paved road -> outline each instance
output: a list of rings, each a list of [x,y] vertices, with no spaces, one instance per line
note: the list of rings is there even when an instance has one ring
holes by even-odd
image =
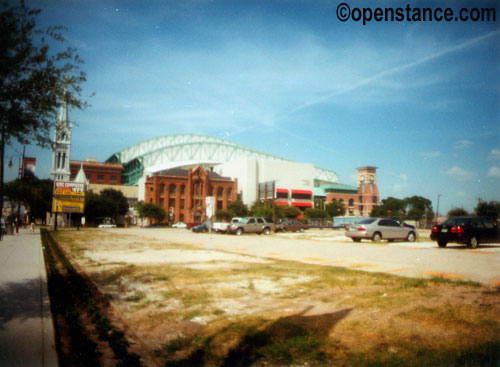
[[[5,236],[0,243],[0,367],[54,367],[58,365],[54,339],[54,332],[47,289],[46,275],[39,231],[32,233],[26,230],[20,229],[20,233],[16,235]]]
[[[381,272],[411,277],[430,277],[437,276],[451,279],[470,280],[493,286],[500,286],[500,245],[483,246],[476,250],[469,250],[462,246],[450,246],[441,250],[433,241],[411,243],[403,242],[373,244],[369,242],[355,243],[345,237],[342,231],[318,230],[307,231],[303,234],[274,234],[270,236],[256,235],[245,235],[241,236],[214,234],[196,233],[182,229],[170,229],[110,229],[106,231],[118,231],[175,243],[190,244],[209,249],[216,249],[230,252],[255,256],[297,261],[326,265],[332,265],[368,271]]]

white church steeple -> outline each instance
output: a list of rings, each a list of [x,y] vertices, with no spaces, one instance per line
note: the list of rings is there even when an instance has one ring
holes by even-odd
[[[52,162],[51,179],[55,180],[70,181],[70,159],[71,139],[72,125],[68,118],[68,110],[67,105],[66,94],[65,92],[63,103],[62,101],[58,120],[55,125],[54,132],[53,155]]]

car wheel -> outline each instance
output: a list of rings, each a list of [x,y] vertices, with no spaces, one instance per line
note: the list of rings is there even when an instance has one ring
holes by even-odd
[[[407,240],[409,242],[415,242],[416,237],[414,232],[410,232],[408,235]]]
[[[469,248],[474,249],[478,247],[479,246],[479,242],[477,238],[478,237],[472,236],[469,240],[467,246]]]
[[[377,242],[381,241],[382,237],[380,233],[378,232],[374,233],[374,234],[372,238],[372,241]]]
[[[439,241],[437,242],[439,247],[443,248],[446,247],[447,243],[447,241]]]
[[[236,231],[236,235],[240,236],[241,235],[243,234],[243,230],[242,228],[238,228]]]
[[[266,227],[265,229],[264,227],[263,234],[268,235],[270,234],[270,229]]]

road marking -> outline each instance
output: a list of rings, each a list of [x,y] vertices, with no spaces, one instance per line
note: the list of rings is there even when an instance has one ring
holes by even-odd
[[[423,274],[434,277],[446,278],[451,279],[463,279],[463,276],[456,274],[449,273],[433,272],[423,272]]]
[[[407,268],[400,268],[398,269],[394,269],[385,271],[385,273],[389,273],[402,272],[410,270]]]
[[[380,266],[378,265],[373,264],[359,263],[354,263],[349,265],[351,266],[349,267],[358,268],[375,268]]]

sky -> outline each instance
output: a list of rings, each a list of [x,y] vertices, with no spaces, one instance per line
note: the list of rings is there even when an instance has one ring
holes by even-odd
[[[440,214],[460,206],[472,212],[479,200],[500,200],[500,167],[499,60],[500,32],[499,21],[458,22],[378,21],[339,21],[336,9],[342,1],[316,0],[197,1],[24,0],[27,7],[43,9],[36,22],[41,29],[53,24],[66,26],[66,45],[77,49],[88,79],[83,86],[83,97],[92,105],[85,110],[70,110],[69,118],[74,122],[71,159],[79,161],[92,156],[103,162],[114,153],[147,139],[170,134],[202,134],[222,138],[271,154],[335,171],[343,184],[356,185],[356,167],[371,165],[378,167],[378,183],[381,199],[389,197],[403,198],[418,195],[432,200],[435,211],[438,197]],[[398,7],[450,7],[457,13],[462,8],[493,8],[500,18],[500,7],[497,1],[441,2],[356,1],[344,0],[352,9]],[[26,156],[37,156],[37,177],[49,178],[51,151],[27,145]],[[6,159],[23,151],[20,145],[7,148]],[[15,178],[16,170],[6,168],[6,180]]]

